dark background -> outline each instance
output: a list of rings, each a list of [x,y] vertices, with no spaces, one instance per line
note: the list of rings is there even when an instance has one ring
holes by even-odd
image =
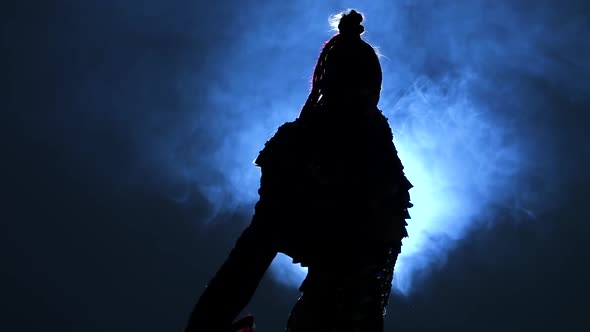
[[[170,1],[24,1],[1,5],[2,157],[1,272],[0,331],[181,331],[197,295],[219,265],[251,214],[257,174],[237,180],[276,125],[293,117],[306,96],[308,79],[322,42],[330,36],[325,18],[337,11],[356,6],[367,14],[367,31],[388,59],[383,72],[395,73],[384,90],[383,108],[387,108],[417,76],[425,76],[435,85],[470,71],[480,78],[467,89],[477,105],[487,105],[502,126],[516,122],[510,138],[519,137],[526,147],[517,173],[485,172],[487,182],[503,183],[488,194],[500,198],[477,206],[480,221],[465,225],[438,260],[414,271],[411,293],[394,292],[387,314],[387,331],[581,331],[589,329],[590,254],[587,248],[590,142],[587,131],[589,113],[590,5],[585,1],[405,1],[359,4],[344,2],[317,4],[308,0],[286,4],[267,1]],[[296,288],[267,275],[248,310],[256,315],[260,332],[281,330],[297,295]],[[528,209],[516,209],[514,204],[500,204],[522,196]],[[243,153],[234,153],[242,147],[244,139],[252,145]],[[290,108],[289,114],[276,115],[284,103]],[[472,175],[465,174],[465,183],[476,184]],[[429,210],[424,204],[414,210]],[[256,128],[244,133],[239,128]]]

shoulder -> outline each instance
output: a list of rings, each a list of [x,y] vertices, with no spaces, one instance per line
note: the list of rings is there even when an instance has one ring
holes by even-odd
[[[297,120],[291,122],[287,122],[281,125],[269,140],[265,144],[263,148],[254,162],[258,166],[263,166],[268,165],[269,161],[278,159],[302,149],[306,141],[305,137],[307,137],[307,128],[301,121]]]

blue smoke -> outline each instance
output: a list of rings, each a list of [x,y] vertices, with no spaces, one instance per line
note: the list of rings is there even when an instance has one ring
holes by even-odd
[[[179,202],[189,202],[194,188],[210,202],[209,216],[202,222],[212,222],[219,213],[238,210],[250,213],[256,198],[260,172],[251,162],[279,125],[296,117],[308,93],[310,76],[322,45],[332,34],[327,20],[330,15],[350,7],[356,8],[365,14],[365,39],[379,49],[384,76],[380,107],[389,119],[407,176],[415,186],[410,192],[414,206],[402,254],[397,262],[394,287],[407,295],[413,284],[428,271],[444,264],[447,252],[474,228],[491,227],[500,220],[535,222],[537,216],[549,207],[546,197],[556,197],[555,189],[558,184],[557,161],[548,161],[544,154],[556,153],[557,145],[547,133],[551,127],[552,115],[543,84],[568,86],[574,96],[589,96],[582,76],[571,77],[561,73],[573,72],[588,73],[589,48],[582,35],[574,32],[588,30],[588,21],[575,16],[565,25],[554,19],[555,4],[550,1],[436,1],[375,1],[358,6],[352,1],[306,1],[293,2],[246,1],[239,7],[219,2],[205,9],[188,2],[164,12],[157,2],[146,1],[140,6],[102,5],[130,26],[136,26],[158,44],[145,46],[150,50],[134,60],[130,75],[142,78],[141,72],[157,69],[166,72],[167,96],[173,98],[175,113],[125,114],[122,121],[134,120],[133,135],[142,153],[143,162],[160,175],[160,183],[170,197]],[[273,264],[272,271],[277,281],[297,288],[306,272],[280,255]],[[206,50],[191,48],[192,44],[207,46]],[[164,48],[175,56],[164,54]],[[575,13],[574,5],[567,8]]]
[[[541,207],[536,203],[543,192],[534,193],[526,189],[532,176],[537,175],[535,142],[538,137],[525,135],[530,117],[534,115],[534,108],[529,109],[519,101],[517,75],[542,75],[549,61],[538,54],[539,43],[546,41],[540,16],[526,16],[508,3],[461,1],[450,4],[436,1],[386,3],[358,8],[366,14],[367,39],[378,47],[384,71],[383,91],[380,107],[390,119],[400,156],[406,167],[406,174],[416,187],[410,192],[414,206],[408,230],[410,235],[404,242],[403,251],[397,263],[394,287],[405,293],[410,292],[413,278],[426,269],[444,263],[447,251],[473,228],[494,222],[494,212],[501,206],[520,219],[533,220]],[[263,5],[243,10],[237,22],[247,22],[248,28],[241,31],[235,43],[226,48],[211,77],[208,93],[212,108],[203,120],[212,136],[221,135],[217,149],[207,156],[210,168],[221,167],[227,183],[204,183],[205,177],[196,181],[213,204],[231,205],[255,202],[259,171],[249,163],[280,124],[296,117],[307,93],[309,77],[322,43],[331,36],[327,22],[328,16],[347,7],[340,4],[294,3],[287,5]],[[305,273],[283,256],[273,263],[273,275],[281,282],[297,287]]]

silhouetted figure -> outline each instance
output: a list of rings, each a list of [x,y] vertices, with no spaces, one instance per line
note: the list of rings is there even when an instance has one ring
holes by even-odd
[[[289,255],[294,261],[308,267],[308,274],[300,288],[302,294],[293,309],[287,323],[287,332],[332,331],[383,332],[383,317],[390,293],[393,270],[406,230],[407,209],[411,206],[408,190],[413,186],[405,177],[387,120],[377,107],[381,90],[382,74],[378,57],[372,46],[360,38],[364,30],[361,14],[353,10],[341,16],[338,27],[339,32],[325,44],[314,70],[312,89],[298,119],[281,126],[259,154],[256,163],[261,169],[260,197],[251,223],[241,235],[226,261],[208,285],[195,307],[186,331],[231,331],[233,321],[250,300],[266,270],[278,252]]]

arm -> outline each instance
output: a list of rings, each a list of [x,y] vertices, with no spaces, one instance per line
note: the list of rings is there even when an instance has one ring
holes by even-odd
[[[185,332],[210,331],[228,331],[235,318],[249,302],[269,266],[276,255],[276,251],[267,245],[263,235],[251,225],[242,234],[237,241],[229,256],[220,269],[207,286],[194,308]]]

